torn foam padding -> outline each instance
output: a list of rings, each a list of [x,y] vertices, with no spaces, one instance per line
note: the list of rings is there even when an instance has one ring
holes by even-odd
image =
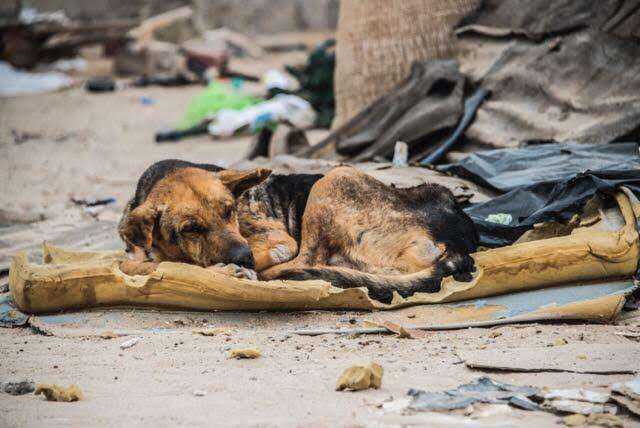
[[[228,277],[200,267],[181,263],[162,262],[150,275],[128,276],[118,268],[125,253],[117,254],[70,252],[44,244],[44,265],[31,265],[24,254],[14,257],[10,271],[10,290],[19,309],[27,313],[40,313],[100,306],[147,306],[196,310],[241,310],[392,309],[411,305],[458,301],[555,286],[575,282],[632,276],[637,267],[639,249],[636,219],[629,197],[622,191],[615,196],[626,225],[615,231],[591,230],[566,236],[518,244],[474,254],[477,270],[470,282],[458,282],[451,277],[443,278],[441,289],[435,293],[418,293],[406,298],[396,295],[389,306],[370,299],[365,288],[339,289],[324,281],[254,281]]]

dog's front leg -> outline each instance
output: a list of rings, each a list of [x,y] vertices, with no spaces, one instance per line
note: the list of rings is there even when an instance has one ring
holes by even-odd
[[[258,279],[256,271],[234,264],[229,264],[219,263],[212,266],[207,267],[207,269],[219,273],[229,276],[254,280]]]
[[[254,258],[256,271],[260,272],[269,268],[289,261],[295,258],[298,253],[298,244],[292,237],[285,232],[280,230],[272,230],[265,233],[255,234],[247,239],[252,251]]]

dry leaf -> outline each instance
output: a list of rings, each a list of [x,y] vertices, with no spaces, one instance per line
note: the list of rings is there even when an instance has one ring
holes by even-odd
[[[231,350],[229,358],[242,359],[253,359],[257,358],[261,356],[261,354],[259,350],[255,348],[247,348],[243,349],[239,349]]]
[[[35,391],[35,395],[43,394],[47,401],[72,402],[82,400],[83,396],[79,387],[75,384],[71,385],[67,388],[52,384],[38,384]]]
[[[229,336],[231,335],[231,331],[229,329],[225,328],[210,328],[206,329],[197,329],[193,330],[193,334],[198,334],[204,336],[212,336],[221,335],[223,334]]]

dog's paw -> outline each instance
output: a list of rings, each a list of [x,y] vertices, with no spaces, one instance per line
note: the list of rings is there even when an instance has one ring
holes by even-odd
[[[219,263],[210,267],[206,268],[216,272],[235,277],[253,280],[258,280],[257,273],[253,270],[242,267],[235,264],[229,264]]]

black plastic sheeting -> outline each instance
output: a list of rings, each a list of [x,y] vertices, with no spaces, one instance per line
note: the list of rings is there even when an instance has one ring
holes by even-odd
[[[640,168],[640,151],[637,143],[597,144],[583,144],[569,143],[567,144],[540,144],[518,149],[499,149],[473,153],[456,164],[442,167],[441,169],[485,187],[501,192],[507,192],[516,188],[541,182],[566,179],[578,173],[593,170],[611,169],[620,171]]]
[[[463,160],[460,164],[445,167],[444,169],[476,183],[505,193],[489,201],[465,209],[476,225],[480,234],[480,245],[490,247],[510,245],[535,224],[549,221],[568,222],[596,194],[609,195],[621,186],[626,187],[640,197],[640,158],[637,143],[620,143],[608,145],[551,144],[512,150],[498,150],[476,153]],[[507,225],[488,220],[491,216],[505,214],[511,218]]]

